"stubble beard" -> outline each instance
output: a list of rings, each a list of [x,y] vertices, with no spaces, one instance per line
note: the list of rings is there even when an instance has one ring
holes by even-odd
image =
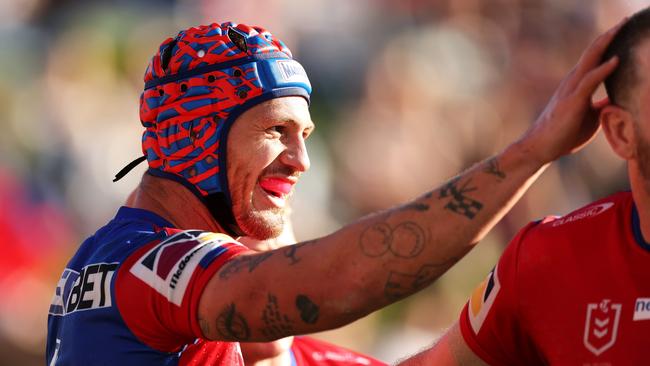
[[[281,208],[262,210],[256,210],[251,203],[251,208],[248,210],[238,210],[240,211],[235,217],[237,222],[241,229],[246,235],[259,240],[265,240],[275,238],[279,236],[283,232],[283,228],[285,224],[285,210]]]
[[[254,197],[252,191],[247,198],[249,203],[244,205],[244,200],[237,202],[237,198],[233,196],[233,212],[236,222],[245,235],[258,240],[266,240],[275,238],[279,236],[283,233],[289,210],[288,208],[283,208],[279,207],[260,210],[255,207]],[[287,167],[283,166],[277,167],[269,167],[260,174],[265,175],[279,174],[289,176],[299,176],[294,171]]]

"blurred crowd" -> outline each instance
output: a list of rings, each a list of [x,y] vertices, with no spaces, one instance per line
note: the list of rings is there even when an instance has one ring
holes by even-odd
[[[42,365],[48,306],[60,272],[78,244],[111,218],[144,173],[144,163],[116,184],[110,180],[128,162],[141,155],[138,107],[145,66],[161,41],[192,25],[230,20],[265,27],[286,42],[306,69],[314,87],[311,112],[318,129],[308,144],[313,167],[298,186],[294,201],[294,227],[299,241],[325,235],[357,217],[414,197],[470,165],[504,148],[533,122],[556,87],[591,39],[626,15],[647,5],[647,0],[251,0],[80,1],[66,0],[0,0],[0,271],[0,365]],[[348,326],[318,336],[391,362],[432,342],[439,333],[455,319],[472,288],[482,280],[517,229],[529,221],[550,214],[560,214],[610,192],[627,189],[624,164],[613,155],[601,135],[586,150],[553,165],[479,247],[430,289]]]

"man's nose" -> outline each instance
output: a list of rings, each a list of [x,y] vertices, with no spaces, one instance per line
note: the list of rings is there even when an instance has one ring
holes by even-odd
[[[287,165],[292,167],[295,171],[302,172],[306,172],[310,167],[310,162],[304,138],[295,138],[291,143],[287,145],[286,149],[282,155],[282,162]]]

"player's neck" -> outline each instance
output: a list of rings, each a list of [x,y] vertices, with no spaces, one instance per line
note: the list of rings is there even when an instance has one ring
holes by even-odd
[[[289,337],[271,342],[249,343],[240,343],[243,357],[246,366],[291,366],[291,354],[290,350],[293,342],[293,337]]]
[[[631,162],[628,167],[629,171],[630,183],[634,201],[639,217],[639,224],[643,238],[646,242],[650,242],[650,182],[647,182],[640,173],[639,169],[634,165]]]
[[[174,227],[181,229],[196,229],[217,232],[224,232],[208,210],[195,195],[182,185],[174,181],[145,174],[135,191],[129,196],[126,205],[130,207],[139,208],[151,211],[162,217],[174,225]]]
[[[286,352],[271,358],[261,360],[253,361],[245,360],[245,366],[291,366],[291,357],[289,351]]]

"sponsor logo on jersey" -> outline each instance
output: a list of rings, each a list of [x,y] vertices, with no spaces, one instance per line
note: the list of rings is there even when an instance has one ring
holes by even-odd
[[[133,275],[146,283],[174,304],[180,306],[191,277],[206,255],[214,258],[226,251],[228,247],[228,242],[232,243],[233,239],[226,235],[193,230],[179,232],[153,247],[137,260],[130,270]]]
[[[646,320],[650,320],[650,298],[637,298],[635,304],[635,308],[633,317],[633,321]]]
[[[605,299],[598,303],[589,303],[587,307],[584,335],[583,341],[586,348],[597,356],[601,354],[613,346],[616,342],[622,304],[618,304],[612,303],[610,299]]]
[[[611,202],[606,202],[600,204],[594,205],[586,208],[570,216],[567,216],[553,221],[552,226],[554,227],[562,225],[571,222],[598,215],[610,208],[615,204]]]
[[[98,263],[85,266],[80,272],[66,268],[63,273],[57,285],[53,299],[50,307],[49,314],[54,315],[64,315],[77,311],[110,307],[112,304],[110,284],[119,263]]]
[[[500,285],[497,272],[498,267],[495,267],[488,275],[484,281],[474,290],[468,304],[468,314],[471,326],[475,334],[479,334],[478,333],[486,318],[493,304],[500,289]]]

